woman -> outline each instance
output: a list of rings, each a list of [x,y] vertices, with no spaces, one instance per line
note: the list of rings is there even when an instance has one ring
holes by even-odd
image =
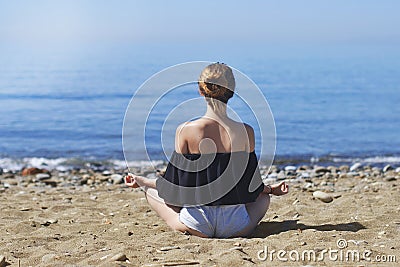
[[[182,124],[177,128],[175,140],[175,150],[170,160],[165,175],[156,180],[130,174],[124,179],[127,185],[135,188],[140,186],[145,188],[145,193],[149,204],[157,213],[172,229],[202,237],[218,237],[223,238],[245,236],[251,234],[265,214],[269,206],[270,200],[269,194],[282,195],[288,193],[288,187],[284,182],[270,186],[262,183],[254,150],[255,142],[252,126],[230,119],[227,114],[227,102],[234,95],[235,81],[231,68],[224,64],[216,63],[208,66],[202,71],[198,81],[200,95],[204,96],[207,103],[207,110],[204,116],[196,120]],[[254,190],[249,190],[252,184],[258,185]],[[195,189],[188,193],[187,188]]]

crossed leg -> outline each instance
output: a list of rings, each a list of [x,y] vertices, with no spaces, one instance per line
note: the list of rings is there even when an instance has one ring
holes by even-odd
[[[147,200],[149,204],[152,208],[167,224],[171,229],[182,232],[187,232],[194,235],[201,237],[209,237],[202,233],[188,227],[179,220],[179,213],[181,208],[179,207],[169,205],[165,203],[163,199],[159,197],[157,189],[153,188],[148,188],[145,193]]]
[[[269,194],[262,192],[257,198],[255,202],[247,203],[246,205],[246,209],[248,214],[250,218],[250,224],[240,232],[236,235],[244,237],[250,235],[255,229],[268,210],[270,203],[270,198]]]
[[[144,187],[147,201],[152,208],[167,224],[171,229],[182,232],[186,232],[201,237],[209,237],[202,233],[188,227],[179,220],[179,213],[181,208],[179,207],[168,205],[163,199],[158,196],[158,192],[156,188],[156,183],[154,179],[150,179],[140,176],[133,175],[133,176],[128,175],[125,179],[125,185],[136,188],[140,186]],[[266,213],[270,204],[270,198],[269,193],[279,195],[287,193],[287,186],[281,183],[281,184],[273,186],[271,192],[267,192],[264,190],[258,197],[255,202],[249,203],[246,204],[246,209],[250,218],[250,224],[243,230],[235,236],[247,236],[252,233]],[[284,187],[286,187],[286,193],[285,191]]]
[[[149,204],[152,208],[167,224],[172,230],[183,232],[187,232],[193,235],[204,237],[209,237],[202,233],[188,227],[179,220],[179,213],[181,208],[176,206],[168,205],[163,199],[158,196],[158,192],[156,188],[156,184],[154,179],[150,179],[143,177],[134,175],[134,177],[128,175],[125,179],[125,182],[128,186],[136,188],[140,186],[144,188],[145,195],[147,200]]]

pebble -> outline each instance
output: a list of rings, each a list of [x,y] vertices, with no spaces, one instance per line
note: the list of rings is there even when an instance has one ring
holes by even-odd
[[[329,203],[333,201],[333,197],[330,195],[324,192],[320,191],[316,191],[313,193],[313,197],[314,197],[322,201],[322,202]]]
[[[164,247],[161,247],[161,248],[157,250],[159,252],[172,250],[176,249],[180,249],[180,247],[178,246],[168,246]]]
[[[107,176],[111,175],[111,172],[107,170],[106,170],[101,173],[105,176]]]
[[[282,180],[286,179],[286,175],[285,175],[284,171],[280,171],[277,176],[277,180]]]
[[[59,221],[56,219],[49,219],[47,220],[43,221],[45,222],[39,223],[44,226],[49,226],[49,225],[57,223]]]
[[[307,189],[310,188],[314,187],[314,184],[310,182],[306,182],[303,186],[303,188]]]
[[[382,170],[378,167],[374,167],[373,166],[372,171],[380,173],[381,171]]]
[[[33,168],[26,168],[22,170],[21,175],[24,176],[33,175],[41,173],[47,173],[48,171],[43,169],[35,168],[31,167]]]
[[[314,170],[314,172],[319,173],[324,173],[329,172],[331,171],[324,167],[316,167]]]
[[[302,166],[298,168],[298,170],[309,171],[313,169],[313,167],[308,165],[302,165]]]
[[[49,179],[51,177],[50,174],[46,173],[38,173],[40,174],[36,174],[36,179],[40,181],[42,180]]]
[[[290,166],[286,166],[285,169],[284,167],[285,171],[295,171],[298,169],[294,166],[288,165]]]
[[[269,173],[268,178],[270,178],[277,179],[278,175],[278,174],[274,172],[270,174]]]
[[[385,166],[382,170],[384,172],[386,172],[393,169],[391,165],[389,164]]]
[[[115,255],[110,259],[113,261],[124,261],[128,260],[127,256],[126,255],[122,253],[119,253]]]
[[[52,187],[56,187],[58,183],[58,181],[54,180],[44,180],[43,183],[47,185],[50,185]]]
[[[62,172],[67,172],[68,170],[68,168],[64,166],[60,165],[62,166],[57,166],[56,169],[57,171]]]
[[[341,172],[345,172],[349,171],[349,166],[345,165],[343,165],[339,167],[339,169]]]
[[[16,176],[12,173],[9,173],[8,171],[8,173],[4,171],[5,173],[3,176],[4,179],[13,178]]]
[[[396,181],[397,180],[396,177],[392,176],[387,176],[389,177],[385,177],[385,181],[391,182],[392,181]]]
[[[54,254],[47,254],[42,257],[42,262],[46,263],[47,262],[51,261],[58,255]]]
[[[356,170],[360,168],[362,165],[361,163],[357,163],[353,164],[350,168],[350,170],[351,172]]]
[[[19,209],[21,210],[19,211],[29,211],[32,209],[28,207],[24,207]]]
[[[400,167],[399,167],[397,168],[396,168],[395,172],[400,173]]]
[[[112,174],[111,177],[110,177],[113,182],[113,184],[119,184],[123,183],[123,176],[119,174]]]
[[[14,179],[7,179],[7,184],[8,182],[9,186],[13,186],[18,185],[18,181]]]
[[[276,178],[265,178],[267,179],[263,179],[263,183],[266,184],[272,184],[276,182]]]

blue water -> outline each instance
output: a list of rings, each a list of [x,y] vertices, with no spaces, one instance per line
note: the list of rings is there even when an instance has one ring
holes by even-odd
[[[125,110],[135,90],[150,76],[168,66],[186,61],[201,60],[224,61],[243,72],[256,82],[266,97],[274,114],[277,132],[277,158],[322,158],[326,157],[347,158],[357,157],[364,158],[391,156],[400,157],[400,49],[384,47],[334,47],[326,48],[260,47],[256,49],[243,50],[239,47],[227,51],[222,50],[211,53],[206,49],[194,48],[162,50],[155,47],[130,47],[101,49],[79,48],[59,50],[26,49],[11,47],[0,47],[0,158],[46,157],[55,158],[123,159],[121,139],[122,126]],[[157,148],[160,137],[158,131],[153,131],[146,137],[153,159],[163,158]],[[158,129],[160,121],[149,122],[149,128]],[[147,159],[143,151],[137,151],[137,160]],[[169,137],[173,143],[173,134]]]

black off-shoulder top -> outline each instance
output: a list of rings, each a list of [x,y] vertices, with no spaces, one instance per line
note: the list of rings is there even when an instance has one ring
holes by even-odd
[[[255,152],[246,152],[242,151],[227,153],[203,154],[181,154],[174,151],[168,164],[165,174],[156,181],[156,185],[159,195],[166,203],[177,206],[182,206],[187,205],[191,206],[208,205],[212,206],[219,205],[226,205],[243,204],[255,201],[264,188],[258,166],[258,161]]]

